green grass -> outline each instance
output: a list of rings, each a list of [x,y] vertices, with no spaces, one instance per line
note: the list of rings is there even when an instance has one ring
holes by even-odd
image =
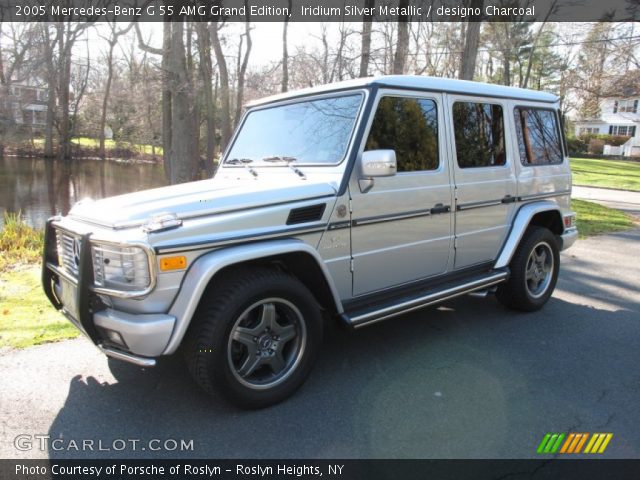
[[[579,232],[580,238],[583,238],[594,235],[619,231],[626,230],[634,226],[634,220],[624,212],[599,205],[595,203],[576,199],[572,199],[571,203],[572,209],[577,213],[577,225]]]
[[[110,139],[105,139],[105,149],[108,150],[119,148],[125,148],[138,151],[150,155],[154,152],[151,145],[134,144],[127,142],[120,142]],[[72,138],[72,143],[83,147],[92,148],[99,148],[99,139],[83,137]],[[156,155],[162,155],[162,147],[156,146],[155,151]]]
[[[621,161],[598,159],[594,159],[572,158],[570,162],[573,176],[573,184],[581,186],[603,187],[629,190],[640,191],[640,162]]]
[[[26,224],[19,214],[4,213],[4,225],[0,233],[0,347],[23,347],[70,338],[77,336],[77,330],[58,312],[51,306],[42,289],[40,281],[40,266],[43,244],[43,232],[32,228]]]
[[[38,262],[41,258],[43,246],[43,232],[32,228],[23,220],[20,214],[5,212],[4,217],[4,225],[0,231],[0,273],[15,265]]]
[[[77,337],[78,333],[77,329],[57,311],[52,307],[43,292],[40,281],[40,265],[30,265],[8,271],[0,272],[0,347],[9,347],[20,348]]]
[[[123,148],[128,149],[142,153],[152,155],[153,153],[153,149],[151,145],[141,144],[136,144],[128,142],[120,142],[110,139],[105,139],[105,148],[107,151],[119,148]],[[99,139],[86,137],[76,137],[71,140],[72,144],[87,148],[93,148],[97,149],[99,146]],[[34,144],[40,147],[44,147],[44,139],[38,138],[33,140]],[[161,146],[155,146],[155,155],[163,155],[163,150]]]

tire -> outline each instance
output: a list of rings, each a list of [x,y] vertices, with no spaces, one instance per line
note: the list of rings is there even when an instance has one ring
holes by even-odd
[[[244,408],[262,408],[280,402],[290,396],[304,383],[314,364],[322,341],[323,323],[320,309],[310,291],[295,278],[281,271],[263,268],[237,270],[226,276],[206,291],[196,312],[183,347],[190,372],[198,385],[211,394],[219,393],[229,401]]]
[[[560,260],[557,240],[553,233],[546,228],[533,226],[528,228],[519,245],[510,263],[510,276],[507,282],[500,284],[496,292],[497,299],[507,307],[518,310],[530,312],[538,310],[544,306],[554,291],[558,276]]]

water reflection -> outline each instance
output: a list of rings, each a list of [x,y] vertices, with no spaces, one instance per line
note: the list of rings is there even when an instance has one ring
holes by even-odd
[[[166,185],[162,166],[149,164],[128,164],[105,161],[81,161],[65,162],[31,158],[8,157],[0,160],[0,226],[2,222],[2,216],[5,211],[14,212],[21,211],[23,216],[29,224],[37,228],[43,227],[47,218],[58,213],[66,214],[76,201],[88,197],[97,199],[121,194]]]

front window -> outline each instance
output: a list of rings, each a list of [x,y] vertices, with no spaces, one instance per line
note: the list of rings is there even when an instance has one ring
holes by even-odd
[[[428,99],[386,96],[381,99],[377,108],[365,147],[366,150],[385,149],[391,149],[395,151],[397,160],[397,172],[404,172],[435,170],[439,167],[437,106],[433,100]]]
[[[256,110],[248,114],[224,162],[230,164],[241,162],[260,162],[275,158],[293,159],[299,164],[337,164],[344,160],[363,97],[362,93],[348,95],[316,99]]]

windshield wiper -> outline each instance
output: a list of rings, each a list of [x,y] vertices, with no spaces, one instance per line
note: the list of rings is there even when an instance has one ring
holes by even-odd
[[[306,175],[293,164],[297,162],[297,158],[288,156],[269,156],[271,157],[266,157],[261,160],[265,162],[276,163],[286,163],[289,168],[299,176],[306,181]]]
[[[258,176],[257,172],[251,167],[248,165],[253,162],[253,160],[248,158],[232,158],[234,159],[229,159],[225,161],[226,164],[235,165],[243,165],[249,172],[254,178],[257,178]]]

